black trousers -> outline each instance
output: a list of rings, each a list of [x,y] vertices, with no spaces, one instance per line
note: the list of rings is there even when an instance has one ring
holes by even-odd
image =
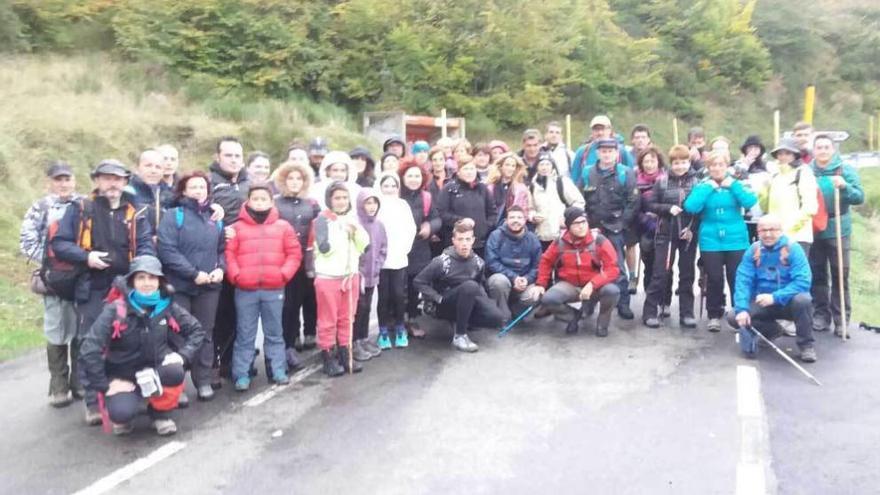
[[[407,273],[406,302],[406,312],[408,320],[413,320],[422,314],[419,308],[420,296],[418,291],[413,282],[418,273]]]
[[[224,371],[231,368],[233,345],[235,338],[235,333],[237,317],[235,302],[235,287],[224,278],[220,292],[215,321],[214,330],[214,366],[219,368]]]
[[[211,384],[214,359],[214,327],[220,293],[220,288],[211,290],[206,290],[195,296],[179,293],[174,294],[174,302],[194,316],[200,323],[205,333],[205,338],[200,348],[195,354],[191,363],[191,376],[194,384],[198,387]],[[181,336],[173,334],[177,343],[176,349],[183,345],[183,340]]]
[[[643,288],[646,294],[654,275],[653,269],[657,254],[655,247],[655,235],[644,234],[640,237],[639,244],[640,259],[643,266]],[[668,284],[671,288],[671,277]],[[668,300],[663,301],[668,305]]]
[[[805,293],[799,293],[784,306],[777,304],[766,307],[762,307],[753,302],[749,310],[752,326],[769,339],[774,339],[782,334],[782,330],[776,320],[780,319],[793,321],[796,327],[797,345],[801,348],[812,346],[814,342],[812,324],[812,316],[813,308],[811,296]],[[739,327],[734,314],[732,311],[727,322],[734,328]]]
[[[726,278],[729,294],[733,294],[735,290],[735,281],[736,271],[745,250],[702,252],[703,268],[707,274],[707,312],[710,319],[722,318],[726,307],[726,297],[724,283]]]
[[[840,288],[838,271],[839,267],[837,255],[837,243],[835,238],[828,239],[815,239],[809,251],[809,261],[813,277],[811,290],[814,308],[814,323],[817,328],[829,328],[832,322],[837,326],[841,325]],[[849,283],[850,259],[850,237],[842,237],[844,288],[846,319],[850,322],[851,306]]]
[[[369,334],[369,324],[371,308],[375,287],[364,287],[363,292],[358,299],[353,328],[354,340],[360,340],[368,338]]]
[[[504,315],[482,287],[475,281],[469,280],[454,288],[447,290],[442,296],[442,301],[438,308],[438,317],[455,323],[455,334],[466,334],[470,326],[493,328],[500,327],[504,320]]]
[[[377,308],[379,325],[388,328],[392,328],[403,325],[404,317],[407,305],[407,281],[406,268],[400,269],[381,269],[378,289],[378,304]]]
[[[142,397],[136,382],[136,391],[119,393],[106,397],[105,404],[110,419],[113,423],[126,424],[133,420],[140,410],[143,403],[146,399]],[[185,373],[183,366],[178,364],[157,367],[156,371],[159,376],[159,380],[163,387],[173,387],[183,384]],[[148,405],[148,414],[153,419],[165,419],[171,417],[171,411],[159,411]],[[122,379],[131,380],[131,377],[122,377]]]
[[[671,304],[672,270],[673,263],[677,254],[678,272],[679,318],[693,317],[695,300],[693,287],[695,278],[695,259],[697,247],[696,239],[689,243],[681,239],[671,239],[665,236],[656,236],[654,243],[654,252],[651,282],[646,291],[646,297],[643,309],[643,319],[654,318],[658,316],[658,305],[667,305]]]
[[[316,296],[314,284],[314,279],[307,277],[304,269],[299,269],[293,279],[285,287],[285,297],[282,315],[283,336],[286,348],[292,348],[300,333],[300,327],[304,336],[316,336],[317,315]],[[302,320],[299,316],[302,312]]]
[[[73,379],[72,388],[85,388],[84,403],[90,407],[97,407],[98,401],[97,394],[89,389],[84,368],[79,358],[81,344],[86,335],[103,310],[105,304],[104,300],[110,289],[105,290],[94,290],[90,291],[88,300],[83,302],[77,302],[76,307],[78,319],[77,333],[71,344],[71,361],[72,365],[71,374]]]

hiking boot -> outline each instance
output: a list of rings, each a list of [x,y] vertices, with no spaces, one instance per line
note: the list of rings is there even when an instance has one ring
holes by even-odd
[[[280,385],[288,385],[290,384],[290,380],[287,374],[282,372],[283,373],[274,374],[273,376],[273,380],[275,384]]]
[[[338,358],[343,369],[344,373],[357,373],[363,371],[362,365],[357,361],[352,359],[350,362],[349,350],[348,346],[338,346]]]
[[[197,388],[197,396],[198,400],[203,401],[211,401],[214,397],[214,388],[210,385],[202,385]]]
[[[332,350],[324,350],[321,351],[323,362],[323,372],[330,377],[335,377],[340,376],[345,372]]]
[[[397,328],[396,332],[395,347],[400,348],[406,348],[408,345],[407,332],[405,328],[401,326]]]
[[[468,334],[456,334],[453,338],[452,343],[453,347],[460,351],[470,353],[477,352],[479,348],[475,343],[470,340]]]
[[[415,338],[420,339],[424,339],[426,336],[426,332],[420,326],[417,322],[411,320],[405,324],[406,329],[409,335]]]
[[[388,333],[387,329],[380,328],[380,332],[379,336],[377,340],[377,347],[381,350],[387,350],[392,348],[392,346]]]
[[[631,309],[627,306],[618,306],[618,313],[619,317],[625,320],[634,320],[634,314]]]
[[[314,335],[306,335],[304,336],[303,345],[303,349],[307,350],[312,349],[316,347],[316,336]]]
[[[696,319],[692,316],[684,316],[680,318],[680,325],[685,328],[696,328],[697,324]]]
[[[304,366],[301,361],[294,348],[288,348],[285,352],[286,359],[288,370],[292,372],[302,369]]]
[[[299,336],[296,336],[294,342],[293,347],[296,351],[301,352],[304,350],[303,341]]]
[[[710,318],[707,323],[706,327],[709,332],[718,333],[721,329],[721,320],[717,318]]]
[[[68,365],[68,345],[59,345],[47,344],[46,348],[48,365],[50,376],[49,392],[50,398],[50,405],[57,408],[64,407],[71,403],[69,392],[70,371]]]
[[[84,415],[85,423],[89,426],[97,426],[102,424],[102,417],[97,405],[92,406],[86,406]]]
[[[363,345],[362,340],[356,340],[352,348],[353,356],[354,360],[363,362],[372,359],[372,354],[365,350]]]
[[[235,390],[239,392],[244,392],[249,390],[251,379],[247,376],[243,376],[236,379],[234,385]]]
[[[380,356],[382,351],[376,343],[368,339],[364,339],[360,341],[361,343],[361,347],[364,351],[368,352],[371,356],[373,358]]]
[[[566,324],[565,331],[566,334],[571,335],[577,334],[579,330],[580,315],[579,311],[575,311],[575,312],[571,320]]]
[[[75,388],[71,387],[70,390],[71,396],[73,400],[82,400],[85,396],[85,390],[82,388]]]
[[[544,306],[542,306],[535,310],[532,314],[534,319],[540,319],[545,318],[552,315],[552,313],[550,309]]]
[[[830,322],[823,318],[814,316],[813,323],[813,331],[818,332],[825,332],[830,330]]]
[[[607,337],[608,335],[608,328],[607,326],[599,325],[596,329],[595,335],[598,337]]]
[[[661,322],[659,318],[655,317],[652,317],[645,319],[643,323],[646,327],[654,329],[658,328],[661,326]]]
[[[189,406],[189,399],[187,394],[183,391],[181,391],[178,401],[178,408],[183,409],[188,408]]]
[[[114,423],[112,425],[112,431],[113,435],[118,436],[122,436],[129,435],[133,431],[134,427],[131,421],[128,423],[124,423],[120,424]]]
[[[811,363],[816,362],[817,358],[816,352],[814,346],[809,346],[801,348],[800,353],[800,360],[806,363]]]
[[[667,318],[671,316],[671,310],[670,306],[662,305],[661,305],[659,309],[659,314],[660,318]]]
[[[153,422],[153,426],[159,436],[166,436],[175,434],[177,431],[177,427],[174,421],[170,419],[155,419]]]
[[[582,302],[582,314],[585,316],[592,316],[595,311],[596,303],[589,300]]]
[[[629,279],[628,286],[628,291],[630,295],[634,295],[637,293],[638,289],[638,283],[639,281],[637,277],[632,277]]]
[[[68,391],[62,392],[56,392],[50,395],[49,403],[52,407],[59,408],[67,407],[72,403],[72,399]]]

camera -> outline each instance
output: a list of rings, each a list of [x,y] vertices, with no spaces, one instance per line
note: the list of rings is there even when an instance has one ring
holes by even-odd
[[[141,392],[141,395],[145,398],[162,395],[163,390],[158,373],[154,368],[146,368],[139,371],[135,374],[136,380]]]

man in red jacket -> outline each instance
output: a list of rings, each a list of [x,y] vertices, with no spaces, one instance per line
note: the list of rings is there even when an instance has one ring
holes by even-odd
[[[531,300],[541,299],[541,304],[561,318],[571,317],[565,332],[571,334],[577,333],[581,312],[590,316],[598,300],[600,308],[596,330],[596,336],[607,337],[612,312],[620,296],[620,288],[614,283],[619,275],[616,252],[612,243],[600,234],[591,232],[583,208],[569,206],[564,213],[566,230],[557,241],[550,245],[540,260],[536,284],[531,290]],[[581,310],[573,310],[566,305],[577,300],[583,301]],[[557,282],[548,289],[554,270]]]

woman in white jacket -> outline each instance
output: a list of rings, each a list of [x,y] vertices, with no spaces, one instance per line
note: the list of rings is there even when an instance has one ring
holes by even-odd
[[[341,151],[330,151],[322,160],[316,182],[311,188],[309,192],[310,197],[317,201],[323,211],[329,207],[326,203],[325,192],[328,186],[335,181],[344,181],[353,203],[358,196],[360,191],[360,186],[356,183],[357,177],[357,172],[354,168],[349,154]]]
[[[549,154],[543,153],[538,157],[537,172],[531,183],[530,187],[533,206],[530,210],[530,220],[536,227],[535,232],[541,242],[544,251],[559,235],[561,230],[564,226],[564,212],[567,207],[574,206],[584,208],[585,202],[583,197],[569,177],[559,175],[553,158]]]
[[[404,325],[404,318],[406,309],[408,256],[417,232],[413,215],[408,203],[400,197],[401,182],[397,173],[388,171],[380,174],[376,183],[382,196],[382,206],[377,216],[385,227],[388,241],[386,258],[380,273],[378,289],[378,300],[379,338],[377,343],[382,350],[392,348],[388,329],[393,328],[395,332],[394,346],[398,348],[408,347],[407,331]]]

